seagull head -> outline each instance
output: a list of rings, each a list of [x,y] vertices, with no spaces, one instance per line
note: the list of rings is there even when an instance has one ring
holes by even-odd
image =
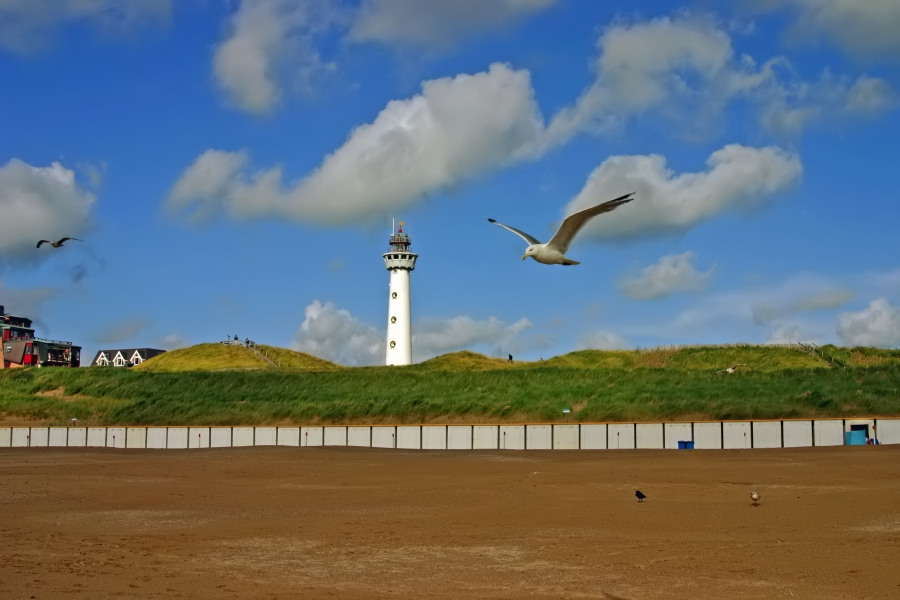
[[[538,246],[534,244],[530,244],[526,249],[522,257],[522,260],[524,260],[528,257],[534,255],[536,250]]]

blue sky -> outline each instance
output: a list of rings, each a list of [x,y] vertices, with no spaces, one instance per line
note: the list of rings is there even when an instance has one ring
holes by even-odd
[[[403,220],[420,260],[411,276],[414,361],[463,349],[532,361],[584,348],[642,348],[675,344],[782,343],[900,346],[900,174],[900,5],[895,0],[615,2],[549,0],[443,1],[131,0],[6,0],[0,4],[0,305],[34,320],[41,336],[82,344],[86,364],[98,349],[125,347],[177,348],[233,336],[300,350],[348,365],[383,364],[389,278],[382,259],[393,220]],[[634,190],[636,200],[588,223],[567,253],[582,264],[566,268],[521,260],[523,240],[487,222],[488,216],[547,240],[567,214]],[[37,239],[82,238],[59,249],[34,247]]]

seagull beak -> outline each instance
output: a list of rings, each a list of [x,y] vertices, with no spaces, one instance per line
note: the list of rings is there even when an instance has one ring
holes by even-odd
[[[522,257],[522,260],[525,260],[526,259],[528,255],[526,254],[525,253]]]

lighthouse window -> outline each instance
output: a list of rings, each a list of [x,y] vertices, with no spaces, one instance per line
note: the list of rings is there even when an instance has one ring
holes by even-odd
[[[392,324],[396,323],[397,319],[396,316],[392,316],[390,320]]]
[[[390,344],[390,348],[392,348],[392,349],[396,347],[396,343],[395,341],[391,341]]]
[[[397,292],[392,292],[391,297],[392,299],[396,299],[398,295],[397,296]]]

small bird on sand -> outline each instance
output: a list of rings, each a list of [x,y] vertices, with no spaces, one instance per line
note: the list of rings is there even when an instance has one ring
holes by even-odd
[[[638,501],[638,502],[642,502],[646,497],[646,495],[639,490],[635,490],[635,496],[637,497]]]
[[[599,214],[613,210],[619,206],[631,201],[634,192],[620,197],[575,213],[566,217],[557,231],[548,243],[542,243],[532,236],[516,228],[499,223],[495,219],[489,218],[489,222],[509,230],[524,239],[529,244],[522,257],[522,261],[530,256],[538,262],[545,264],[577,265],[581,263],[564,256],[573,238],[589,219]]]
[[[69,237],[64,237],[57,241],[53,242],[48,240],[41,240],[37,242],[36,248],[40,248],[42,244],[47,243],[51,245],[52,247],[57,248],[62,247],[65,242],[71,240],[80,241],[84,241],[77,238]]]
[[[754,506],[758,506],[760,495],[757,491],[751,491],[750,496],[752,501],[752,505]]]
[[[743,366],[747,366],[743,363],[739,363],[731,367],[724,369],[716,371],[716,373],[727,373],[731,374],[737,371],[738,367]]]

